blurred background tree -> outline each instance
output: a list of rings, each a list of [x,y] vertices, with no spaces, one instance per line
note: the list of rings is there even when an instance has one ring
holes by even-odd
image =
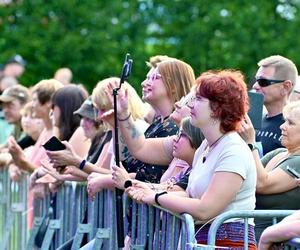
[[[163,0],[134,1],[62,0],[49,1],[41,0],[0,0],[0,63],[4,63],[10,57],[15,54],[21,54],[27,62],[26,70],[20,81],[29,87],[42,79],[52,77],[56,69],[62,67],[68,67],[72,69],[74,75],[73,82],[82,83],[91,91],[99,80],[109,76],[119,75],[125,54],[129,52],[134,60],[133,71],[130,81],[140,92],[140,83],[145,77],[147,71],[145,63],[151,55],[164,54],[181,59],[192,65],[197,76],[202,72],[209,69],[234,68],[239,69],[244,72],[249,82],[257,67],[256,63],[262,58],[274,54],[280,54],[289,58],[299,65],[300,41],[297,37],[298,28],[300,24],[299,14],[300,0],[275,0],[271,1],[241,0],[230,1],[186,0],[167,1]]]

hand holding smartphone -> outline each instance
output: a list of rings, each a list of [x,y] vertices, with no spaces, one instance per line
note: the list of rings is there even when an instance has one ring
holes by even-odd
[[[53,151],[57,151],[66,149],[66,146],[56,137],[55,136],[51,137],[44,145],[42,145],[46,150]]]

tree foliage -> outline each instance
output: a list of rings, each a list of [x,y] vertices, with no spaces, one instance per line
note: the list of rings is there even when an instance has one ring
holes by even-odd
[[[208,69],[234,68],[242,70],[249,79],[257,68],[256,62],[264,57],[274,54],[280,54],[293,60],[296,64],[300,63],[298,56],[300,48],[297,33],[300,22],[298,13],[300,5],[300,0],[258,1],[254,0],[226,1],[189,0],[165,1],[161,0],[135,1],[102,1],[94,0],[84,1],[74,0],[62,1],[25,0],[15,1],[7,5],[0,6],[0,62],[4,62],[11,56],[17,53],[22,55],[28,63],[25,73],[20,80],[26,85],[32,85],[44,78],[51,78],[55,70],[60,67],[66,66],[71,68],[74,74],[74,82],[81,82],[91,90],[99,80],[109,76],[119,75],[125,54],[129,52],[134,60],[133,73],[130,81],[138,90],[140,82],[145,78],[146,69],[145,63],[151,55],[164,54],[181,59],[191,64],[197,75]]]

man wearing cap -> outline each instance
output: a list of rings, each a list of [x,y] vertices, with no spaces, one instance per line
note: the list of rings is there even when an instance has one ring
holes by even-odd
[[[21,110],[25,104],[29,101],[29,92],[27,88],[23,86],[19,85],[15,85],[3,91],[3,92],[0,96],[0,101],[2,104],[4,116],[7,122],[14,125],[14,129],[11,135],[15,137],[16,140],[18,140],[22,137],[21,122]]]
[[[24,59],[23,59],[21,55],[15,55],[9,59],[6,63],[3,70],[3,75],[5,76],[9,76],[17,78],[21,76],[24,72],[26,63]]]

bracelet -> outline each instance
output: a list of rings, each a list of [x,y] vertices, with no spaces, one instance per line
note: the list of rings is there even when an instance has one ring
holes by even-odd
[[[158,200],[158,198],[162,195],[167,194],[167,191],[164,191],[160,193],[156,193],[155,195],[155,199],[154,199],[156,204],[160,206],[161,206]]]
[[[124,189],[128,188],[128,187],[132,186],[132,181],[130,180],[126,180],[124,184]]]
[[[128,120],[130,118],[131,114],[131,111],[128,116],[126,118],[122,119],[118,118],[118,121],[122,121],[120,122]]]
[[[85,158],[84,160],[82,160],[79,166],[79,169],[82,170],[83,170],[84,167],[86,163],[86,162]]]

